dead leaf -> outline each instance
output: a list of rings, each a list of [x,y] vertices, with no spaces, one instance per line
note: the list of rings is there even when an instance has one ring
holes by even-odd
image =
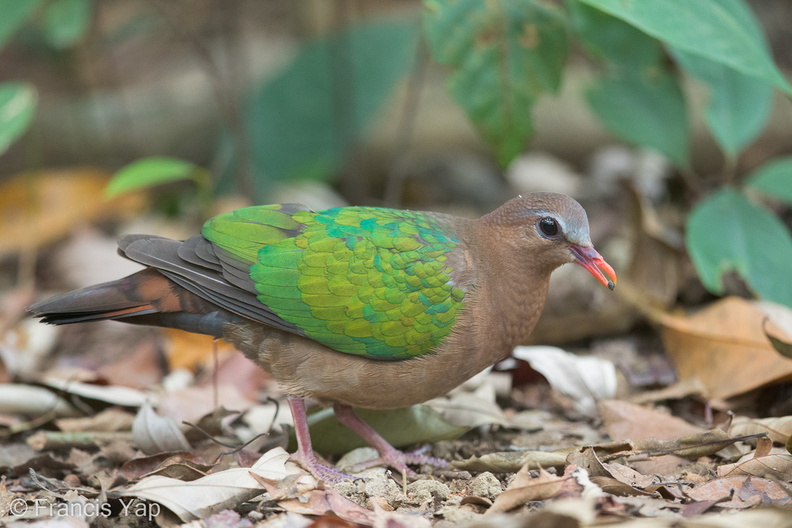
[[[194,385],[179,389],[170,391],[162,396],[158,402],[157,407],[160,413],[179,422],[187,421],[194,422],[211,413],[220,405],[227,409],[242,411],[254,406],[255,401],[241,393],[237,387],[227,382],[214,386],[207,384],[198,386]]]
[[[306,515],[325,515],[331,512],[346,521],[359,525],[370,526],[374,524],[375,516],[373,512],[356,504],[338,493],[332,488],[328,487],[322,490],[314,489],[298,497],[279,501],[279,506],[290,512]]]
[[[771,453],[765,456],[756,456],[755,452],[747,454],[735,463],[722,465],[718,468],[717,472],[720,477],[739,475],[748,475],[779,480],[785,482],[792,481],[792,455],[781,448],[771,450]]]
[[[128,412],[117,408],[108,408],[92,416],[77,418],[66,418],[60,419],[55,422],[58,428],[62,431],[67,432],[90,431],[114,432],[131,430],[132,424],[134,420],[134,416]]]
[[[175,421],[169,417],[163,417],[156,414],[149,404],[145,403],[140,409],[134,420],[132,428],[135,444],[144,454],[151,454],[174,451],[188,451],[191,446]]]
[[[774,382],[792,379],[792,360],[779,355],[765,336],[764,323],[767,316],[755,302],[733,297],[729,297],[716,302],[693,315],[666,315],[661,318],[662,336],[666,349],[673,361],[681,380],[699,378],[712,398],[728,398]]]
[[[606,463],[602,462],[594,449],[589,447],[579,452],[571,454],[568,459],[568,463],[573,464],[586,470],[591,478],[600,477],[606,477],[615,479],[632,487],[641,488],[647,488],[655,485],[658,479],[657,475],[644,475],[625,465],[616,463]]]
[[[495,500],[491,508],[487,511],[487,515],[508,511],[533,501],[539,501],[553,498],[561,489],[566,479],[549,473],[541,468],[537,477],[531,477],[529,468],[526,464],[519,470],[510,484]]]
[[[156,468],[144,476],[159,475],[174,478],[183,481],[191,481],[206,476],[208,472],[212,469],[211,465],[197,463],[184,456],[185,455],[180,453],[166,459]]]
[[[531,469],[547,468],[554,467],[559,468],[564,467],[568,454],[573,448],[567,448],[549,452],[538,451],[508,452],[500,452],[490,453],[480,456],[474,456],[467,460],[450,462],[453,468],[457,469],[478,472],[489,471],[495,473],[512,473],[519,470],[522,466],[527,466]]]
[[[598,405],[603,424],[609,435],[614,440],[620,440],[644,438],[654,438],[658,440],[671,440],[692,434],[703,432],[704,429],[691,424],[681,419],[660,411],[618,400],[601,400]]]
[[[232,508],[250,499],[267,491],[252,475],[277,482],[290,475],[301,474],[305,486],[316,486],[315,479],[288,462],[289,456],[282,448],[276,448],[264,454],[251,468],[234,468],[214,473],[190,482],[185,482],[172,478],[160,476],[148,477],[118,494],[127,497],[135,497],[156,502],[169,509],[184,522],[203,518],[227,508]]]
[[[596,404],[598,400],[615,397],[617,387],[616,366],[610,361],[592,356],[577,356],[557,347],[541,346],[517,346],[511,354],[516,358],[528,362],[532,368],[542,374],[556,391],[571,398],[577,411],[588,416],[596,416],[597,409]]]
[[[763,323],[763,330],[766,336],[776,350],[785,357],[792,359],[792,325],[792,309],[786,306],[768,301],[758,301],[757,305],[767,317]]]
[[[201,458],[188,452],[172,453],[168,452],[147,456],[138,456],[127,461],[117,470],[117,475],[127,481],[132,481],[137,480],[142,477],[157,473],[158,468],[174,463],[182,463],[191,465],[200,468],[201,471],[207,472],[212,467],[205,464]]]
[[[768,437],[762,437],[757,438],[757,443],[755,451],[754,456],[760,458],[771,454],[773,443]]]
[[[753,505],[753,503],[745,504],[752,497],[760,496],[760,502],[774,503],[779,505],[789,503],[791,499],[788,491],[779,483],[770,479],[747,476],[726,476],[695,486],[687,492],[688,497],[698,501],[716,501],[721,508],[743,508]]]
[[[219,362],[232,355],[238,355],[236,349],[230,344],[223,340],[219,340],[211,336],[199,334],[169,328],[165,330],[168,341],[166,348],[166,356],[171,370],[183,368],[194,371],[201,367],[211,367],[214,361],[213,357],[216,351]],[[257,368],[248,361],[248,367],[252,369]]]
[[[568,464],[576,466],[586,470],[590,477],[606,476],[610,477],[611,476],[597,456],[593,448],[589,447],[586,447],[579,450],[573,451],[567,458]]]
[[[570,465],[574,465],[586,471],[591,481],[607,493],[620,496],[643,495],[652,495],[654,490],[648,491],[640,489],[654,484],[656,477],[642,475],[636,471],[620,464],[603,464],[592,447],[570,454],[567,461]]]
[[[495,473],[513,473],[526,466],[530,469],[544,469],[553,467],[560,468],[564,467],[570,454],[578,451],[582,448],[576,446],[571,446],[549,451],[512,451],[488,453],[480,457],[474,456],[467,460],[461,461],[452,461],[452,467],[463,470],[478,472],[489,471]],[[622,442],[605,442],[586,446],[592,448],[600,455],[630,451],[634,448],[631,444]]]
[[[680,284],[680,267],[682,252],[679,237],[673,234],[659,217],[651,202],[632,184],[626,184],[631,210],[630,225],[633,229],[631,234],[633,242],[630,261],[625,278],[630,290],[628,297],[645,311],[665,309],[672,305],[677,296]]]
[[[224,435],[224,428],[223,424],[232,420],[239,416],[239,412],[229,410],[221,406],[216,408],[209,413],[201,417],[195,424],[189,425],[185,433],[185,437],[190,441],[196,441],[204,439],[208,437]]]
[[[493,385],[483,384],[473,392],[457,391],[445,397],[436,399],[428,402],[430,406],[440,412],[444,418],[454,425],[471,428],[486,425],[496,424],[506,426],[508,422],[501,408],[496,402],[496,394]]]
[[[133,194],[105,201],[103,191],[111,175],[105,171],[93,168],[75,168],[71,169],[22,173],[0,185],[0,256],[40,247],[63,238],[77,226],[103,217],[120,218],[137,214],[146,203],[142,194]]]
[[[737,417],[733,420],[729,429],[729,433],[733,436],[744,436],[762,433],[767,433],[768,437],[774,442],[780,444],[785,445],[792,434],[792,416],[787,416],[783,417],[759,419],[753,419],[745,417]]]
[[[110,386],[81,382],[70,378],[64,379],[48,376],[41,381],[42,384],[52,387],[62,392],[67,395],[71,395],[90,400],[96,400],[102,402],[125,407],[139,407],[153,397],[141,391],[127,387],[117,386],[116,385]]]
[[[634,488],[638,488],[644,490],[648,489],[652,491],[657,488],[658,483],[661,479],[656,475],[645,475],[629,467],[622,464],[610,463],[604,463],[603,465],[614,478]]]
[[[699,379],[695,378],[679,382],[673,384],[656,390],[644,391],[630,398],[630,401],[635,404],[644,405],[666,400],[671,400],[682,399],[691,396],[703,396],[706,391],[706,389]]]
[[[54,416],[79,416],[81,413],[55,392],[45,388],[22,384],[0,384],[0,413],[39,416],[50,413]]]

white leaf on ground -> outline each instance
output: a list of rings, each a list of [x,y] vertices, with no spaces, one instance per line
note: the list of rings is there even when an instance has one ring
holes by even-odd
[[[290,454],[279,447],[266,452],[251,468],[234,468],[211,474],[193,481],[186,482],[168,477],[158,476],[147,477],[120,494],[124,496],[131,496],[156,502],[167,508],[185,522],[203,518],[227,508],[232,508],[267,491],[252,475],[265,479],[277,481],[283,479],[289,475],[303,473],[295,464],[287,463]],[[299,478],[314,481],[304,483],[315,487],[316,482],[306,473]]]
[[[49,412],[60,417],[79,416],[80,412],[56,393],[45,388],[21,384],[0,384],[0,413],[5,414],[43,415]]]
[[[513,356],[529,363],[533,369],[542,374],[554,389],[572,399],[577,411],[588,416],[597,416],[597,399],[614,398],[617,388],[616,366],[610,361],[590,356],[579,356],[567,352],[560,348],[547,346],[517,346],[513,352]]]
[[[446,397],[438,398],[430,401],[429,405],[442,414],[444,418],[454,425],[466,427],[475,427],[492,424],[509,425],[502,410],[496,402],[496,390],[491,384],[483,383],[474,392],[456,391]]]
[[[145,403],[136,415],[132,425],[132,430],[135,443],[139,449],[148,455],[171,451],[190,451],[190,445],[178,425],[172,418],[157,415],[149,404]]]
[[[147,401],[152,399],[152,395],[148,395],[141,391],[127,387],[119,386],[115,385],[111,386],[105,386],[82,382],[69,379],[61,379],[53,377],[46,377],[42,382],[42,384],[55,388],[67,394],[73,394],[79,396],[125,407],[139,407]]]

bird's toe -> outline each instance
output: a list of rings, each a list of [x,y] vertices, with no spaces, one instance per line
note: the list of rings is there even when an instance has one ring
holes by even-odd
[[[355,480],[361,478],[343,472],[333,467],[320,463],[315,457],[307,456],[302,456],[298,453],[291,455],[291,460],[297,463],[317,479],[327,483],[337,483],[346,480]]]

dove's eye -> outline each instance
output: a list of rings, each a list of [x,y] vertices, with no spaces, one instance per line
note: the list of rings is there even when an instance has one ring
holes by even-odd
[[[551,238],[557,237],[561,231],[559,226],[557,220],[551,217],[543,217],[537,222],[540,233],[541,234],[546,237]]]

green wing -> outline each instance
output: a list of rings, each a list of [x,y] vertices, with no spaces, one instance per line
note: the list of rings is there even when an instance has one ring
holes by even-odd
[[[347,207],[314,212],[281,205],[245,208],[213,218],[204,225],[203,235],[231,260],[249,266],[248,272],[259,301],[280,318],[295,327],[295,331],[338,351],[380,359],[403,359],[428,353],[447,336],[460,312],[465,291],[453,285],[452,268],[447,264],[448,255],[459,243],[433,215],[416,212],[364,207]]]

